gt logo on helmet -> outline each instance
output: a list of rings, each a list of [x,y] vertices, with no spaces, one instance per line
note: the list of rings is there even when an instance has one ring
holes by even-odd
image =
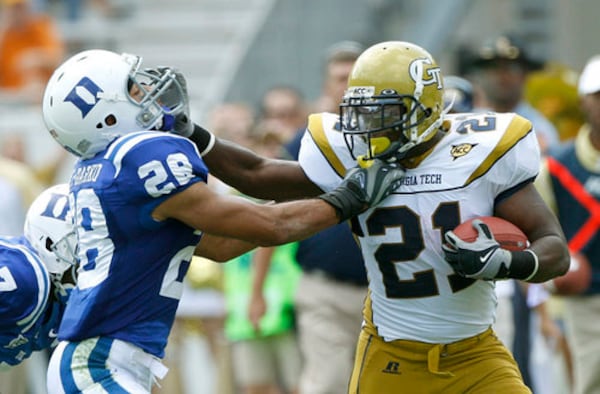
[[[420,81],[426,86],[428,85],[437,84],[437,89],[440,90],[443,88],[442,81],[440,74],[441,72],[440,67],[431,67],[426,69],[426,65],[432,65],[433,63],[431,59],[425,58],[419,58],[412,61],[409,66],[409,74],[411,79],[417,83]]]

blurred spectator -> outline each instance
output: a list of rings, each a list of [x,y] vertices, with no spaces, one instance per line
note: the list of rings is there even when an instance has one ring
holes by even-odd
[[[565,297],[564,316],[568,341],[572,352],[574,373],[574,387],[573,394],[591,394],[600,392],[600,316],[600,54],[589,59],[579,79],[578,88],[581,107],[586,118],[586,122],[580,129],[575,139],[551,149],[536,183],[547,204],[556,212],[568,242],[571,255],[581,254],[590,262],[592,270],[592,280],[590,286],[582,294]]]
[[[526,100],[529,102],[555,125],[558,130],[559,134],[561,140],[567,140],[576,136],[579,129],[585,121],[583,113],[581,109],[577,86],[578,73],[574,70],[566,66],[554,62],[546,65],[543,70],[535,71],[530,74],[527,81],[525,93]]]
[[[267,90],[263,95],[261,100],[260,117],[259,122],[261,127],[277,133],[283,143],[287,143],[293,139],[299,129],[303,127],[305,123],[307,114],[302,95],[298,89],[288,86],[276,86]]]
[[[473,87],[470,81],[459,76],[452,75],[444,76],[444,108],[446,108],[450,105],[452,105],[450,113],[458,113],[473,112],[474,92]]]
[[[294,311],[293,298],[299,274],[299,269],[294,258],[297,243],[271,248],[259,248],[224,265],[227,306],[226,335],[231,342],[233,373],[237,386],[242,394],[277,394],[281,393],[296,394],[298,390],[298,372],[301,368],[301,357],[294,327]],[[252,280],[258,276],[261,280]]]
[[[27,149],[25,136],[19,133],[7,133],[1,138],[0,145],[0,156],[19,162],[31,167],[31,169],[38,180],[45,188],[59,182],[59,173],[63,165],[68,161],[73,161],[73,157],[63,149],[52,149],[57,152],[51,157],[46,160],[40,166],[34,166],[30,164],[27,155]]]
[[[352,370],[357,337],[361,330],[363,302],[366,296],[368,283],[362,255],[347,223],[341,223],[299,243],[296,259],[302,270],[301,276],[295,298],[299,340],[304,363],[300,375],[300,394],[328,394],[341,392],[347,387]],[[337,113],[354,63],[363,50],[361,44],[345,41],[332,45],[326,53],[322,94],[310,108],[316,112],[327,111]],[[304,130],[302,128],[286,147],[290,157],[297,159]]]
[[[208,123],[212,132],[219,137],[225,139],[235,142],[240,145],[246,147],[253,146],[254,142],[251,134],[255,124],[255,114],[251,107],[247,104],[241,103],[224,103],[219,105],[212,109],[208,115]],[[230,187],[226,185],[216,178],[211,176],[209,171],[209,185],[219,192],[230,193]]]
[[[543,63],[530,57],[519,39],[510,34],[503,34],[486,42],[477,50],[470,68],[470,76],[473,82],[483,92],[480,102],[474,104],[477,109],[488,109],[498,112],[514,112],[530,120],[534,126],[542,152],[559,141],[559,135],[553,124],[538,111],[525,101],[524,95],[527,78],[531,71],[542,69]]]
[[[54,70],[64,59],[65,52],[62,40],[52,19],[48,15],[33,13],[29,0],[2,0],[1,14],[2,20],[0,35],[0,97],[3,101],[35,103],[40,101],[47,81]]]
[[[475,110],[491,110],[497,112],[514,112],[526,118],[532,122],[542,153],[559,142],[559,136],[555,126],[538,111],[525,101],[524,94],[527,78],[531,71],[542,69],[543,63],[529,56],[520,40],[514,34],[503,34],[486,41],[473,55],[468,74],[470,78],[482,94],[476,96],[479,100],[475,104]],[[510,299],[511,303],[514,328],[508,332],[512,332],[512,351],[521,371],[525,383],[530,387],[534,386],[531,370],[532,339],[540,332],[532,321],[537,322],[537,316],[532,314],[526,300],[525,290],[518,281],[502,281],[497,284],[496,289],[500,302],[504,299]],[[503,312],[499,307],[499,313]]]
[[[357,57],[365,49],[360,43],[352,41],[341,41],[330,46],[327,50],[325,56],[325,62],[324,66],[321,96],[314,102],[310,109],[310,112],[338,112],[340,103],[347,86],[348,78]]]
[[[251,131],[255,123],[255,117],[254,112],[249,105],[242,103],[224,103],[212,109],[208,115],[208,123],[211,127],[211,131],[220,137],[237,143],[247,147],[252,146],[253,142],[251,135]]]

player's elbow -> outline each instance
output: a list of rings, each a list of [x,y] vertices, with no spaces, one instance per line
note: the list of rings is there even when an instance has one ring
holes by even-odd
[[[557,236],[550,239],[546,240],[552,244],[548,244],[545,254],[544,261],[540,261],[540,268],[543,266],[542,274],[536,282],[549,280],[564,275],[569,270],[570,260],[570,255],[568,247],[563,238]]]
[[[567,247],[563,247],[562,250],[561,256],[557,260],[556,266],[557,272],[558,272],[556,276],[561,276],[567,273],[569,269],[570,263],[570,255],[569,251]]]

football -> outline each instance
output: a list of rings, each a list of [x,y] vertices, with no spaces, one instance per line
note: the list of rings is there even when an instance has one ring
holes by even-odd
[[[523,251],[529,244],[527,237],[517,226],[505,220],[498,217],[488,216],[484,216],[471,219],[464,222],[457,226],[453,231],[460,239],[469,242],[474,242],[478,234],[476,229],[472,225],[472,220],[479,219],[487,224],[494,237],[503,248],[512,251]]]
[[[563,276],[553,279],[549,288],[552,293],[559,295],[575,295],[583,293],[590,285],[592,277],[592,272],[590,264],[587,258],[582,253],[576,253],[571,256],[571,263],[568,272]]]

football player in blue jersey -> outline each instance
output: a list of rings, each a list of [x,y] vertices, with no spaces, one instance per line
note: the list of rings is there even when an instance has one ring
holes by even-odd
[[[77,238],[78,275],[76,287],[72,290],[59,330],[59,343],[51,358],[48,373],[49,393],[110,392],[150,393],[154,378],[164,376],[166,369],[161,361],[182,290],[182,281],[194,253],[218,261],[226,261],[256,246],[270,246],[298,240],[360,213],[386,196],[404,172],[399,166],[378,162],[368,168],[353,168],[338,188],[316,198],[278,204],[259,205],[242,198],[218,195],[207,186],[208,169],[194,144],[187,138],[154,130],[183,132],[190,127],[187,93],[183,77],[171,68],[142,69],[141,57],[102,50],[91,50],[76,54],[58,68],[48,82],[43,100],[43,116],[50,133],[64,148],[80,157],[70,179],[70,196]]]
[[[16,365],[30,356],[32,352],[47,349],[56,345],[59,324],[70,290],[73,285],[76,262],[74,254],[75,240],[73,229],[69,215],[68,192],[68,185],[60,184],[47,189],[36,198],[27,212],[23,237],[0,237],[0,369]]]
[[[565,273],[569,264],[569,255],[559,223],[537,193],[532,183],[538,173],[540,152],[531,122],[513,113],[450,114],[443,101],[444,82],[440,67],[427,51],[411,43],[396,41],[375,44],[361,54],[354,65],[339,114],[322,113],[310,115],[298,162],[267,160],[229,142],[217,139],[204,129],[195,126],[189,136],[197,145],[214,175],[248,195],[263,198],[285,199],[316,195],[337,186],[347,171],[358,162],[399,162],[406,170],[402,184],[376,206],[352,219],[352,228],[361,247],[369,278],[369,292],[365,302],[364,321],[358,343],[353,374],[348,389],[350,393],[440,393],[491,392],[530,393],[512,356],[493,333],[496,299],[494,288],[496,280],[511,278],[532,282],[542,282]],[[472,244],[458,239],[451,230],[467,219],[491,215],[501,217],[515,224],[525,232],[530,242],[528,250],[511,252],[500,246],[484,223],[477,223],[478,238]]]

